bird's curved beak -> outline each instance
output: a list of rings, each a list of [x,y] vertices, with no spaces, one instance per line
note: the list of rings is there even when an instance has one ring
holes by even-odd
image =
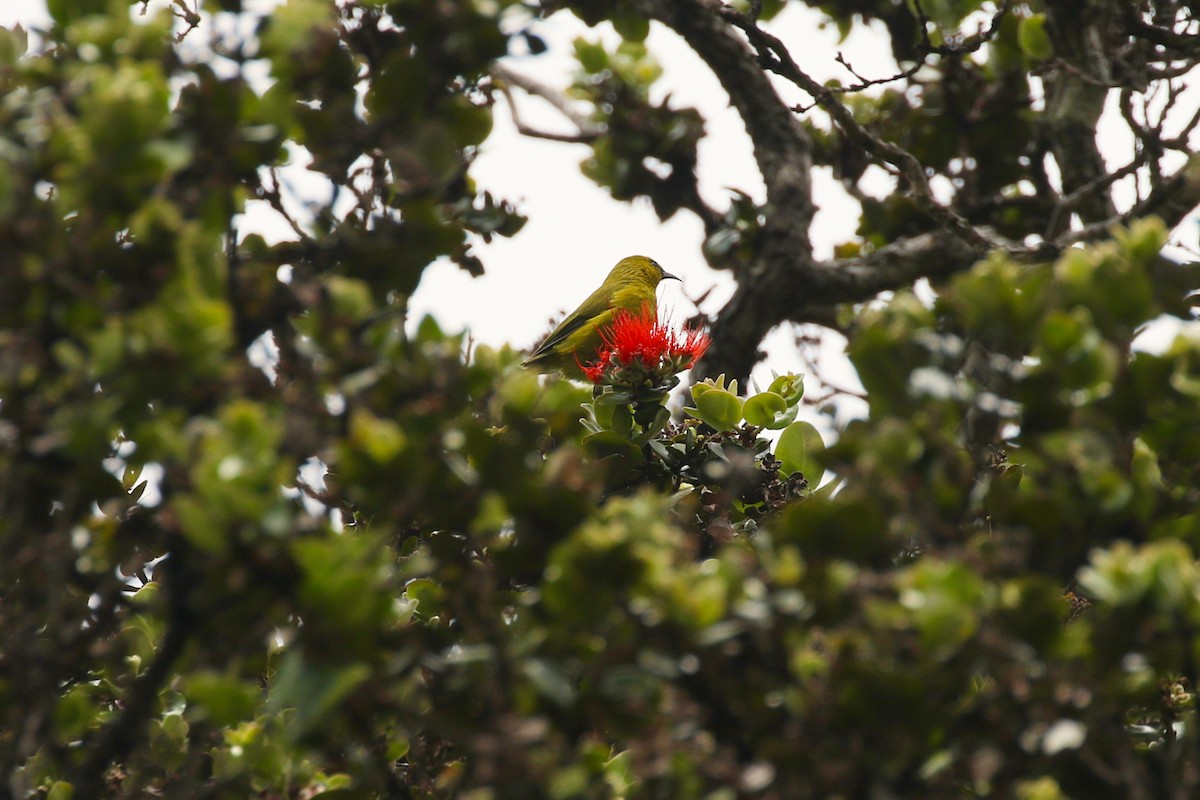
[[[662,279],[672,279],[681,281],[681,278],[665,271],[663,271]]]

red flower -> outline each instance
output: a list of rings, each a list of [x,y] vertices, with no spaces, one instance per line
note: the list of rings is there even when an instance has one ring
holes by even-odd
[[[602,348],[598,353],[598,360],[592,364],[577,363],[582,373],[593,383],[599,383],[608,367],[609,351],[607,348]]]
[[[616,308],[612,324],[601,330],[603,342],[595,362],[587,365],[579,365],[585,376],[594,383],[598,383],[614,370],[640,367],[642,371],[675,374],[691,367],[706,350],[710,342],[709,337],[701,330],[674,331],[667,323],[659,321],[647,305],[638,313]]]

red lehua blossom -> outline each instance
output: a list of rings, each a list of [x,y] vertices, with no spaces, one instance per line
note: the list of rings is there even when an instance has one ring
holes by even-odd
[[[695,363],[707,350],[711,342],[711,338],[700,328],[689,328],[684,331],[681,338],[677,338],[674,347],[680,354],[687,357],[685,369],[692,367]]]
[[[583,364],[577,360],[577,364],[582,373],[593,383],[599,383],[603,376],[609,365],[609,358],[612,352],[606,347],[602,347],[597,354],[597,361],[591,364]]]
[[[666,369],[672,374],[690,368],[709,346],[710,340],[702,330],[687,330],[680,332],[673,330],[664,322],[659,321],[647,305],[638,313],[622,309],[615,309],[613,323],[600,331],[604,342],[595,362],[588,365],[580,364],[580,369],[594,383],[599,383],[612,366],[630,367],[637,360],[644,369],[654,371]]]

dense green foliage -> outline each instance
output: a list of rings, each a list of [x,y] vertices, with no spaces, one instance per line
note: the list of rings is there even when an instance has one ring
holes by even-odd
[[[804,427],[788,427],[773,456],[754,424],[788,426],[800,395],[787,377],[744,403],[719,380],[696,392],[691,421],[602,416],[589,390],[522,371],[515,351],[474,348],[428,319],[404,333],[407,296],[437,257],[481,270],[480,242],[520,230],[516,209],[473,185],[468,167],[491,125],[489,68],[515,37],[540,42],[518,2],[290,2],[260,20],[221,0],[191,21],[116,0],[50,0],[55,25],[34,53],[20,31],[0,31],[0,768],[0,797],[708,797],[1194,797],[1200,789],[1200,736],[1192,712],[1200,643],[1200,337],[1193,329],[1156,354],[1132,346],[1141,328],[1165,312],[1188,319],[1187,287],[1161,278],[1165,225],[1150,216],[1113,229],[1105,240],[1040,260],[997,253],[937,284],[933,303],[904,290],[861,309],[846,330],[870,409],[822,452]],[[648,153],[690,175],[699,115],[649,103],[641,44],[614,55],[580,44],[580,91],[610,116],[585,171],[620,198],[649,194],[662,214],[695,207],[694,194],[620,165]],[[735,202],[708,239],[715,263],[751,251],[772,210]],[[274,170],[303,147],[335,192],[292,214]],[[294,222],[296,237],[275,243],[236,230],[249,199],[265,201]],[[913,204],[902,198],[864,209],[864,247],[900,235]],[[636,43],[647,26],[625,3],[577,3]],[[884,5],[892,29],[902,5],[823,3],[840,25]],[[998,187],[1018,157],[981,158],[996,142],[981,130],[976,153]],[[605,430],[623,437],[623,473],[594,437]],[[930,12],[956,21],[979,4],[940,2]],[[1023,236],[1034,218],[1024,202],[1004,223]],[[1045,45],[1034,26],[1022,38],[1033,53]]]

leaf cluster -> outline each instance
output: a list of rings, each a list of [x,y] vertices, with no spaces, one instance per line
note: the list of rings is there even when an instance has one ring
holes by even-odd
[[[132,16],[124,3],[54,3],[44,51],[28,52],[18,31],[0,35],[0,716],[0,771],[11,794],[34,797],[655,797],[694,798],[1195,796],[1198,772],[1194,704],[1200,624],[1200,343],[1189,330],[1154,352],[1137,346],[1143,328],[1164,313],[1188,318],[1184,296],[1156,280],[1167,227],[1147,217],[1037,264],[997,253],[935,285],[931,303],[903,291],[866,309],[847,326],[849,353],[867,391],[868,412],[820,451],[788,415],[801,396],[789,377],[744,401],[722,380],[693,395],[700,419],[662,421],[662,386],[619,398],[629,425],[588,421],[637,442],[617,484],[578,416],[587,391],[522,371],[512,350],[475,347],[430,319],[405,327],[406,297],[434,258],[473,266],[472,235],[515,231],[511,206],[474,188],[469,163],[490,122],[483,74],[504,45],[517,4],[418,2],[328,4],[297,0],[252,23],[255,37],[211,40],[204,60],[180,45],[209,30],[166,15]],[[299,142],[329,193],[300,215],[280,169]],[[295,235],[279,241],[238,234],[239,216],[253,200],[273,210]],[[802,486],[823,468],[838,476],[836,491]],[[801,433],[767,444],[758,423]],[[202,7],[227,22],[236,2]]]
[[[694,108],[671,108],[669,98],[655,103],[650,98],[650,85],[661,75],[661,69],[639,40],[628,37],[611,53],[600,44],[580,39],[574,44],[582,73],[572,87],[573,95],[588,102],[594,109],[592,120],[603,133],[592,142],[592,156],[582,163],[583,174],[607,189],[615,199],[628,201],[638,197],[648,197],[660,219],[666,220],[682,208],[689,208],[696,184],[697,146],[704,133],[703,118]]]

